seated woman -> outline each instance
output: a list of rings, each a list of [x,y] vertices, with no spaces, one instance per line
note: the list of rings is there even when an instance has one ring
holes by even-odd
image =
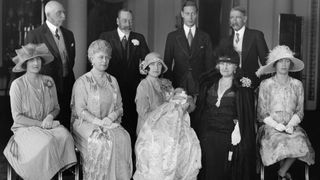
[[[195,115],[196,119],[200,121],[199,136],[203,155],[202,160],[203,167],[200,172],[199,179],[204,180],[244,180],[255,179],[255,132],[254,127],[255,123],[254,114],[254,100],[251,85],[251,80],[240,76],[237,68],[240,60],[238,53],[234,50],[232,46],[228,47],[219,47],[216,67],[219,71],[214,70],[203,75],[200,81],[200,88]]]
[[[289,76],[288,72],[294,72],[301,71],[304,67],[304,63],[293,56],[293,52],[286,46],[277,46],[269,53],[267,64],[263,66],[257,71],[257,75],[270,74],[275,72],[275,75],[261,82],[259,92],[257,114],[258,121],[264,124],[258,130],[258,137],[260,144],[260,153],[263,165],[268,166],[280,161],[280,168],[278,171],[279,179],[291,179],[290,174],[286,173],[296,158],[299,159],[309,164],[314,164],[314,160],[315,156],[314,151],[304,130],[299,125],[303,118],[304,93],[302,82]]]
[[[137,107],[137,111],[139,116],[137,130],[138,137],[135,146],[136,160],[136,171],[133,178],[136,180],[155,180],[196,179],[199,170],[201,166],[201,152],[199,142],[194,131],[190,126],[190,119],[187,110],[192,99],[191,97],[188,97],[182,89],[178,89],[174,90],[169,80],[165,79],[160,79],[159,75],[167,70],[166,66],[158,53],[152,52],[147,55],[140,66],[140,73],[148,76],[141,81],[137,89],[136,101]]]
[[[132,175],[131,143],[129,133],[120,125],[123,112],[120,90],[116,79],[105,71],[108,66],[112,51],[111,45],[107,42],[103,40],[96,40],[89,45],[88,52],[88,56],[92,66],[91,71],[83,75],[77,79],[73,87],[72,104],[72,111],[71,126],[77,148],[80,150],[83,163],[83,178],[89,180],[115,180],[120,179],[129,180]]]
[[[53,119],[59,114],[60,109],[57,98],[57,94],[54,81],[51,77],[39,74],[42,66],[53,61],[53,57],[45,44],[28,44],[20,49],[16,50],[17,56],[13,58],[15,65],[12,72],[20,72],[27,71],[24,75],[13,81],[10,90],[10,99],[12,115],[14,122],[11,129],[14,134],[9,141],[4,151],[5,156],[18,175],[24,179],[37,180],[49,180],[61,169],[70,167],[76,163],[76,157],[74,149],[74,143],[71,134],[58,121]]]

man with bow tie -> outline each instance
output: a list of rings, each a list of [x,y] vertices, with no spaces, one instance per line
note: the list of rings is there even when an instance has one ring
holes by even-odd
[[[72,89],[75,79],[74,75],[73,68],[75,61],[75,41],[73,33],[69,30],[63,27],[62,25],[65,19],[66,19],[65,10],[61,3],[57,1],[50,1],[45,5],[45,9],[46,21],[42,25],[28,33],[26,38],[25,43],[34,43],[36,44],[41,43],[45,43],[51,53],[54,57],[53,61],[42,68],[40,73],[51,76],[53,78],[56,85],[58,95],[58,99],[60,107],[60,113],[58,117],[57,117],[63,125],[69,129],[70,127],[70,116],[71,112],[70,107],[70,101],[71,97]]]
[[[131,137],[133,148],[135,141],[136,137],[137,115],[135,101],[136,90],[139,83],[142,77],[139,71],[139,66],[140,62],[144,60],[145,56],[149,53],[149,49],[143,35],[139,33],[132,31],[133,21],[133,15],[131,11],[127,9],[122,9],[118,12],[118,16],[116,20],[118,28],[112,31],[104,32],[100,35],[100,39],[105,40],[111,44],[112,48],[112,56],[108,67],[107,72],[114,76],[118,81],[121,93],[123,104],[124,114],[122,118],[122,124],[124,128],[128,131]]]

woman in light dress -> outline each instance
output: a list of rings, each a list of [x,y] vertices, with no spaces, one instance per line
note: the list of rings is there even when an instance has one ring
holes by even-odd
[[[182,89],[178,89],[174,90],[169,80],[165,79],[161,79],[158,77],[168,69],[158,53],[152,52],[147,55],[140,66],[140,73],[147,75],[147,77],[141,81],[137,89],[136,101],[138,116],[138,122],[137,131],[138,137],[135,145],[136,161],[136,170],[133,178],[136,180],[188,180],[196,179],[198,173],[201,166],[201,153],[199,141],[194,131],[190,126],[190,118],[187,111],[193,110],[189,106],[192,98],[187,96]]]
[[[96,40],[89,45],[88,52],[88,56],[92,66],[91,71],[83,75],[77,79],[73,87],[72,104],[72,112],[71,123],[72,131],[75,141],[76,147],[80,150],[83,164],[83,177],[87,180],[129,180],[132,174],[131,143],[129,133],[120,125],[123,112],[120,90],[116,79],[105,71],[107,69],[111,55],[112,49],[110,44],[103,40]]]
[[[20,49],[16,50],[17,56],[13,58],[15,65],[12,72],[20,72],[27,71],[24,75],[13,81],[10,90],[10,99],[12,115],[14,122],[11,128],[14,134],[9,141],[4,151],[4,154],[12,167],[19,176],[27,180],[50,180],[60,170],[70,167],[77,162],[74,149],[74,143],[71,135],[66,128],[60,125],[59,121],[54,119],[59,113],[60,109],[57,98],[57,94],[55,84],[51,77],[39,74],[42,66],[53,61],[53,57],[45,44],[27,44]]]
[[[264,123],[259,129],[258,134],[260,145],[260,153],[263,165],[268,166],[280,161],[280,167],[278,171],[278,175],[280,180],[291,179],[291,177],[288,171],[290,167],[296,159],[306,162],[309,165],[314,164],[315,154],[310,142],[305,131],[299,125],[303,119],[304,111],[304,92],[302,82],[289,76],[288,72],[294,72],[301,71],[304,67],[304,63],[293,56],[293,52],[286,46],[277,46],[269,53],[267,64],[257,71],[257,75],[276,73],[275,75],[261,82],[259,90],[258,106],[257,113],[259,122]]]

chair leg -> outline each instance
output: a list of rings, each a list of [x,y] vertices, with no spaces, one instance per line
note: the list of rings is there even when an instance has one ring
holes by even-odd
[[[309,180],[309,168],[308,164],[305,164],[305,180]]]
[[[264,180],[264,166],[261,162],[260,167],[260,180]]]
[[[80,163],[79,160],[75,166],[75,180],[79,180],[79,169]]]
[[[59,171],[58,174],[58,180],[62,180],[63,175],[62,177],[62,171]]]
[[[7,180],[11,180],[12,178],[12,171],[11,166],[8,162],[7,165]]]

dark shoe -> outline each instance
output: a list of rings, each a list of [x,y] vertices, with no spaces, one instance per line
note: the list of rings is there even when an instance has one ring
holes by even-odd
[[[278,180],[292,180],[292,178],[290,174],[291,173],[286,173],[286,175],[284,176],[280,176],[278,173]]]

